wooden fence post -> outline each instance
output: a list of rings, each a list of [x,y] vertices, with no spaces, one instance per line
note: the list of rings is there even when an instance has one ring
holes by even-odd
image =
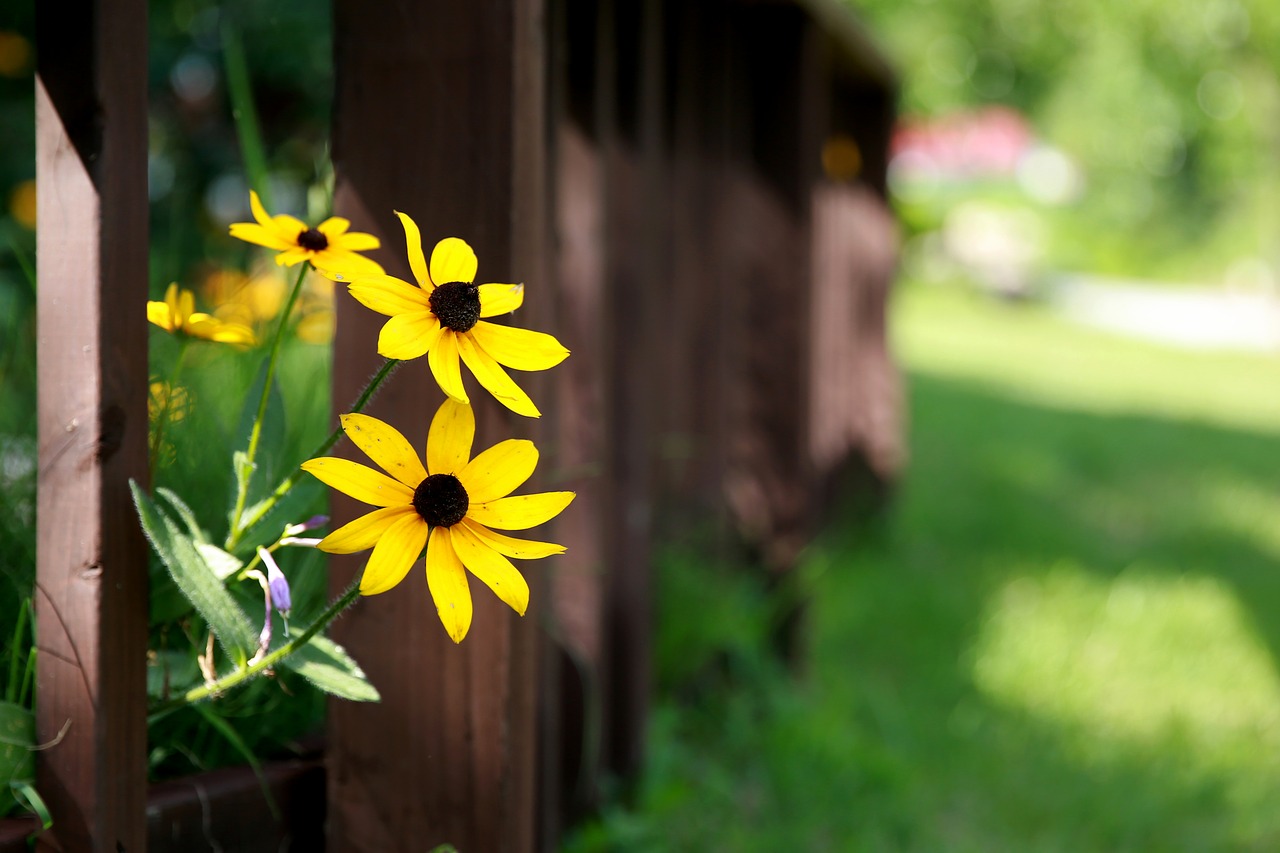
[[[37,787],[50,806],[55,826],[42,845],[59,850],[143,851],[146,788],[145,661],[148,598],[147,549],[131,504],[128,479],[147,477],[147,341],[144,309],[147,293],[147,9],[145,0],[42,0],[37,6],[38,366],[39,459],[36,610],[38,620],[37,741],[57,744],[39,753]]]
[[[535,325],[548,315],[555,288],[546,271],[544,23],[541,0],[483,0],[471,3],[368,4],[357,0],[337,0],[335,7],[336,102],[333,134],[339,212],[384,238],[383,258],[392,274],[409,275],[396,208],[416,217],[428,256],[435,241],[448,235],[465,238],[478,253],[481,281],[524,281],[529,287],[517,323]],[[474,579],[475,619],[468,639],[456,647],[439,623],[419,564],[399,588],[363,602],[335,626],[334,635],[360,661],[384,698],[377,706],[331,702],[328,749],[330,848],[345,851],[422,851],[447,841],[466,851],[520,851],[534,848],[536,698],[540,612],[548,606],[541,581],[547,569],[526,563],[534,597],[529,614],[521,620]],[[352,399],[381,359],[374,353],[382,318],[340,293],[334,381],[335,406]],[[370,409],[420,444],[441,397],[424,359],[405,365]],[[473,400],[480,421],[477,448],[512,435],[538,437],[546,426],[507,416],[485,393],[476,392]],[[335,589],[346,584],[368,554],[333,560]],[[548,419],[556,409],[542,382],[532,384],[531,393]],[[352,517],[353,505],[335,500],[336,522]],[[539,475],[556,466],[544,449]]]

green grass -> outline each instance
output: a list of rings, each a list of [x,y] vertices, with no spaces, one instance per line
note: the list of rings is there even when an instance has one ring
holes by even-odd
[[[909,376],[912,461],[887,515],[874,524],[845,523],[812,548],[802,573],[813,592],[811,667],[797,683],[764,654],[771,602],[750,578],[673,559],[663,568],[659,654],[661,697],[652,728],[649,767],[628,807],[617,803],[569,843],[570,850],[1097,851],[1270,851],[1280,846],[1280,675],[1280,361],[1271,356],[1183,352],[1100,335],[1063,323],[1036,306],[996,304],[957,292],[906,288],[895,303],[895,345]]]

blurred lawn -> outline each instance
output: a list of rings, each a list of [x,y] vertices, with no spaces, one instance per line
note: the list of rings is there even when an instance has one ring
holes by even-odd
[[[1064,324],[1035,306],[998,304],[957,292],[906,287],[897,300],[894,338],[910,380],[912,465],[887,516],[877,523],[833,531],[812,551],[801,576],[815,594],[811,670],[798,687],[763,652],[772,604],[750,579],[672,557],[664,568],[660,654],[661,703],[652,728],[650,767],[629,810],[617,805],[568,844],[570,850],[1193,851],[1280,850],[1280,683],[1275,664],[1280,632],[1280,359],[1259,355],[1189,353],[1112,338]]]

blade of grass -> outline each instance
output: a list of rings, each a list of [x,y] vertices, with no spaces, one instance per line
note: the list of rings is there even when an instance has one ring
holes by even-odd
[[[44,830],[50,829],[53,824],[53,818],[47,806],[40,795],[30,783],[25,781],[14,781],[9,784],[16,798],[21,799],[33,813],[37,815],[42,824]]]
[[[225,17],[221,29],[223,53],[229,97],[247,177],[251,187],[255,188],[265,207],[269,210],[274,210],[268,180],[268,173],[265,148],[253,98],[251,81],[243,45],[238,33]]]

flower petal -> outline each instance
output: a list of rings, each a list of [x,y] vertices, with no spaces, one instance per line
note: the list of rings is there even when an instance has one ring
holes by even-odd
[[[480,318],[487,318],[513,312],[522,306],[524,294],[524,284],[501,284],[491,283],[479,285],[479,295],[481,306]]]
[[[184,290],[180,290],[178,294],[178,307],[175,318],[175,325],[179,328],[183,328],[189,319],[195,312],[195,307],[194,294],[190,291]]]
[[[415,513],[405,515],[388,526],[379,539],[370,557],[360,580],[360,592],[364,595],[372,595],[384,592],[394,587],[403,579],[418,557],[427,541],[430,529],[425,521]]]
[[[293,245],[297,245],[301,235],[310,229],[308,225],[299,219],[287,214],[278,214],[272,218],[269,227],[274,229],[281,236],[291,241]]]
[[[459,238],[449,237],[438,242],[434,248],[431,256],[430,269],[431,280],[437,285],[453,282],[473,283],[478,267],[478,263],[475,253],[467,243]]]
[[[251,189],[250,192],[250,201],[252,214],[255,220],[261,225],[265,227],[271,227],[272,221],[262,204],[257,192]]]
[[[447,397],[435,414],[429,429],[426,451],[427,469],[430,474],[457,474],[467,466],[474,438],[475,426],[474,414],[470,406]]]
[[[170,332],[174,331],[174,326],[169,305],[165,302],[155,301],[148,301],[147,306],[147,318],[150,323],[154,324],[163,329]]]
[[[474,341],[499,363],[508,367],[520,370],[535,371],[548,369],[560,363],[569,355],[569,351],[565,348],[551,335],[526,329],[479,321],[470,331]]]
[[[316,230],[322,233],[331,242],[347,232],[351,224],[349,219],[342,217],[335,216],[327,219],[317,226]]]
[[[336,554],[349,554],[373,548],[392,524],[407,515],[416,515],[416,511],[410,506],[393,506],[378,509],[368,513],[331,532],[316,546],[319,550]]]
[[[414,220],[406,214],[396,210],[396,214],[400,219],[405,232],[409,263],[413,274],[417,280],[418,284],[428,291],[432,290],[432,280],[428,273],[428,268],[425,260],[420,232]]]
[[[166,289],[165,298],[165,302],[169,309],[171,320],[175,328],[179,327],[184,317],[182,314],[179,297],[180,290],[176,282],[172,282]]]
[[[472,503],[482,503],[504,497],[519,487],[532,475],[540,455],[532,441],[521,439],[507,439],[489,448],[478,455],[457,474]]]
[[[521,559],[537,559],[565,553],[566,548],[558,544],[513,538],[495,532],[465,517],[461,523],[453,528],[464,526],[474,535],[495,551],[507,557]]]
[[[429,352],[441,338],[443,330],[436,316],[430,312],[420,310],[413,313],[400,314],[392,317],[384,325],[379,335],[378,352],[385,357],[403,360],[417,358]]]
[[[502,530],[518,530],[532,528],[554,517],[572,502],[575,496],[573,492],[561,491],[508,497],[480,504],[472,504],[467,511],[466,518],[483,525]]]
[[[346,436],[373,461],[400,482],[414,490],[427,476],[424,467],[412,445],[398,430],[382,421],[360,413],[341,414],[340,421]]]
[[[360,275],[348,288],[351,295],[363,304],[375,311],[389,316],[424,311],[429,311],[429,297],[422,289],[389,275],[373,276]],[[339,275],[349,275],[344,271],[338,271]],[[349,280],[344,277],[337,280]]]
[[[331,487],[360,501],[376,506],[386,507],[411,504],[414,490],[382,473],[352,461],[333,457],[321,457],[305,461],[300,467]]]
[[[442,390],[449,396],[463,403],[469,403],[469,398],[462,383],[458,354],[458,341],[463,337],[449,330],[444,330],[436,342],[428,352],[429,366]]]
[[[230,225],[229,232],[231,236],[244,241],[276,250],[286,250],[296,245],[284,239],[272,229],[251,223],[235,223]]]
[[[518,414],[528,417],[540,417],[540,412],[528,396],[492,358],[474,343],[469,333],[456,335],[458,349],[464,360],[482,386],[504,405]]]
[[[293,248],[279,253],[275,259],[277,264],[283,266],[292,266],[310,259],[314,254],[310,250],[299,248]]]
[[[448,528],[436,527],[432,531],[427,547],[426,568],[427,581],[441,621],[450,637],[458,644],[465,638],[472,620],[472,603],[465,570],[453,547]]]
[[[349,251],[366,251],[380,248],[381,244],[379,238],[372,234],[361,232],[350,232],[331,239],[331,245],[338,250]]]
[[[451,543],[465,567],[484,583],[505,603],[523,617],[529,604],[530,591],[526,580],[508,559],[494,550],[463,526],[457,525],[449,528]]]
[[[375,261],[345,247],[345,242],[353,235],[345,235],[325,249],[313,255],[312,260],[314,265],[325,270],[325,277],[337,281],[350,282],[364,278],[385,275],[385,270]]]
[[[194,313],[187,320],[185,330],[189,335],[211,341],[229,343],[240,345],[251,345],[256,341],[251,329],[244,325],[224,322],[207,314]]]

